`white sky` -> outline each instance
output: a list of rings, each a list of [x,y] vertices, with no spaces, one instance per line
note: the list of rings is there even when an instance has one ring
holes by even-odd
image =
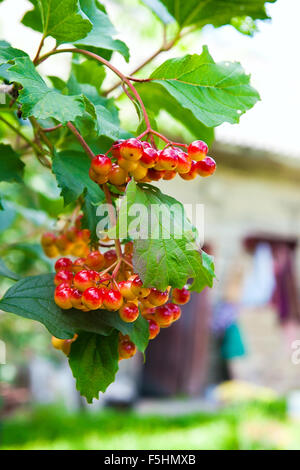
[[[300,107],[300,56],[299,52],[300,42],[300,0],[277,0],[277,3],[268,5],[268,10],[273,22],[260,22],[259,27],[260,31],[253,38],[245,37],[230,27],[218,28],[206,27],[201,35],[191,43],[187,38],[189,51],[199,53],[203,44],[207,44],[213,57],[217,61],[229,60],[240,61],[248,73],[252,74],[252,84],[259,90],[262,100],[256,106],[242,117],[239,125],[224,124],[217,129],[217,137],[221,140],[272,150],[287,155],[300,157],[300,147],[299,143],[300,123],[299,113]],[[41,35],[19,24],[24,12],[31,8],[31,4],[26,0],[5,0],[0,6],[0,38],[6,39],[15,47],[22,48],[32,55],[36,49]],[[137,53],[133,65],[140,63],[143,57],[151,53],[159,43],[159,28],[155,27],[153,41],[144,38],[138,42],[134,31],[137,19],[133,14],[132,23],[123,17],[117,0],[112,1],[106,0],[105,2],[116,25],[121,31],[121,37],[129,44],[132,54]],[[60,54],[43,65],[43,72],[53,74],[53,65],[60,74],[65,76],[67,59]],[[116,56],[115,60],[122,70],[129,71],[132,66],[127,66],[122,58]],[[135,0],[128,0],[128,11],[138,12]],[[182,47],[167,54],[160,61],[182,52]],[[142,22],[145,11],[141,6],[139,17]]]

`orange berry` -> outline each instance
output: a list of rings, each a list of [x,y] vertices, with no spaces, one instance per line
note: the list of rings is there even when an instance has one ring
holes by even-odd
[[[125,322],[129,323],[133,322],[137,319],[139,315],[139,311],[138,307],[135,303],[131,302],[126,302],[128,303],[123,304],[119,311],[120,318]]]
[[[128,359],[132,357],[136,354],[137,349],[135,345],[132,341],[128,340],[124,340],[119,342],[119,359]]]
[[[158,323],[154,320],[152,319],[148,319],[149,327],[149,339],[153,339],[158,335],[160,331],[160,327]]]
[[[60,308],[64,309],[68,309],[72,308],[71,298],[71,294],[72,290],[68,284],[61,284],[55,289],[54,298],[55,302]]]
[[[105,263],[105,259],[102,253],[101,253],[97,250],[90,252],[89,254],[86,258],[85,263],[89,268],[94,269],[98,271],[102,269],[104,267]]]
[[[111,184],[118,186],[120,186],[126,183],[128,179],[128,173],[118,165],[114,163],[108,177]]]

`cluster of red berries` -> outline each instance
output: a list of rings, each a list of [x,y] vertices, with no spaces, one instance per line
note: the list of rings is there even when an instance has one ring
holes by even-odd
[[[95,156],[92,160],[89,172],[90,178],[98,184],[103,184],[107,182],[122,188],[129,180],[132,176],[137,182],[146,182],[157,181],[161,179],[168,180],[173,179],[178,173],[184,180],[192,180],[198,175],[205,177],[213,174],[216,168],[216,163],[211,157],[207,156],[208,148],[207,144],[200,140],[192,142],[187,148],[187,152],[176,146],[167,145],[163,150],[159,151],[146,141],[141,141],[135,138],[131,138],[127,140],[119,140],[114,143],[111,150],[111,155],[115,161],[114,163],[108,155],[100,154]]]
[[[51,232],[47,232],[42,235],[41,243],[44,253],[50,258],[54,258],[60,255],[71,255],[79,257],[85,256],[89,253],[90,233],[89,229],[81,229],[81,220],[83,216],[79,215],[76,220],[74,226],[72,226],[63,231],[63,233],[57,234]]]
[[[56,287],[54,297],[56,304],[64,310],[75,308],[86,312],[91,310],[104,309],[110,311],[118,311],[120,318],[125,322],[134,322],[140,314],[147,319],[149,326],[149,338],[153,339],[157,336],[161,328],[166,328],[181,317],[181,310],[179,306],[188,302],[190,298],[190,293],[186,288],[180,289],[174,289],[168,288],[165,292],[152,288],[146,288],[137,274],[134,273],[131,266],[132,252],[132,243],[128,241],[125,245],[122,259],[128,262],[122,262],[116,274],[114,269],[118,261],[115,250],[109,250],[103,253],[97,250],[92,251],[84,258],[78,258],[73,261],[68,257],[59,258],[55,264],[56,274],[54,280]],[[120,335],[119,342],[119,359],[131,358],[136,352],[136,347],[127,336]],[[171,302],[167,303],[171,296]]]

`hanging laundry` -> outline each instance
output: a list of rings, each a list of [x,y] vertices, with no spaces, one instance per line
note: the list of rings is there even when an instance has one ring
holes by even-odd
[[[270,302],[276,285],[276,280],[274,274],[274,264],[272,252],[270,245],[267,243],[258,243],[255,249],[251,271],[245,276],[243,287],[242,289],[241,304],[245,306],[256,307],[264,305]]]

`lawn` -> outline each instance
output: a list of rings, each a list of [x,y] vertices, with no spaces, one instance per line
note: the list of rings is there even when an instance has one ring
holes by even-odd
[[[106,409],[99,412],[85,412],[69,413],[59,406],[41,407],[21,412],[1,423],[1,440],[0,449],[107,449],[129,450],[136,449],[288,449],[300,449],[300,423],[293,422],[286,417],[285,404],[281,401],[267,403],[251,403],[232,406],[215,413],[202,413],[185,416],[171,417],[138,415],[133,412]]]

